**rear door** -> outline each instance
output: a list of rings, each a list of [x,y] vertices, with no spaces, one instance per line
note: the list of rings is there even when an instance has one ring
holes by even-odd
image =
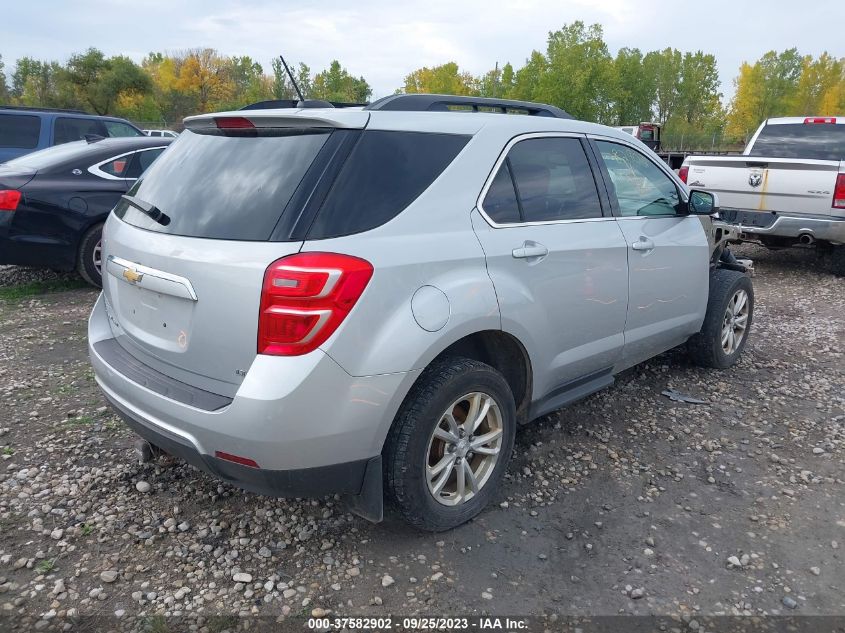
[[[624,365],[630,366],[680,344],[699,329],[708,297],[709,277],[709,244],[703,223],[710,220],[687,215],[684,195],[663,164],[632,145],[613,140],[597,138],[593,142],[598,158],[602,161],[603,171],[616,216],[627,243],[629,280],[627,317],[625,331]]]
[[[615,220],[603,208],[582,136],[543,134],[519,138],[508,145],[483,193],[478,208],[484,219],[474,217],[473,224],[487,258],[488,270],[499,300],[503,329],[512,333],[525,344],[532,361],[535,399],[540,399],[596,372],[608,373],[621,357],[627,298],[626,242]]]
[[[211,128],[200,132],[186,131],[148,170],[129,192],[134,204],[122,199],[107,224],[104,236],[104,293],[114,335],[123,347],[146,364],[174,378],[223,395],[233,395],[256,354],[259,302],[264,273],[270,263],[301,248],[301,241],[269,242],[276,226],[313,162],[333,149],[333,131],[326,127],[318,129],[235,130],[232,134]],[[153,206],[164,215],[157,221],[140,209]]]

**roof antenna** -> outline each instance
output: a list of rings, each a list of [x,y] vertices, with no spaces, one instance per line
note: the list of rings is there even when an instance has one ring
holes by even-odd
[[[295,79],[293,74],[287,64],[283,56],[280,53],[279,57],[287,73],[298,96],[300,101],[306,101]]]

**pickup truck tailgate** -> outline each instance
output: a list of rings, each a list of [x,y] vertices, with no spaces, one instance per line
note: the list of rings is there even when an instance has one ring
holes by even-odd
[[[690,157],[686,160],[689,167],[688,183],[691,188],[702,188],[718,194],[720,207],[775,212],[797,212],[803,214],[830,215],[838,173],[843,169],[843,163],[839,161],[775,158],[757,158],[749,156],[727,157]]]

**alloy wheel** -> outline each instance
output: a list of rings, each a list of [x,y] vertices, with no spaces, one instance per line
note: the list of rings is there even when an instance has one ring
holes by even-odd
[[[428,444],[426,470],[428,489],[436,501],[446,506],[456,506],[467,502],[477,495],[490,478],[498,461],[504,435],[501,410],[493,397],[482,392],[471,392],[458,399],[442,414],[433,431]]]

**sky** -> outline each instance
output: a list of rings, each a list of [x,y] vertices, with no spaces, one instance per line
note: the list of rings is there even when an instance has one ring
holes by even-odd
[[[200,47],[216,48],[223,55],[249,55],[270,72],[270,60],[281,52],[288,61],[305,62],[316,73],[337,58],[354,76],[364,76],[374,89],[373,99],[393,93],[413,69],[455,61],[463,69],[477,75],[509,61],[518,69],[534,49],[544,51],[548,33],[576,20],[601,24],[612,55],[621,47],[637,47],[644,51],[673,47],[683,51],[702,50],[716,55],[725,98],[733,93],[732,83],[742,61],[756,61],[765,51],[796,47],[804,54],[817,55],[826,50],[838,57],[845,56],[841,27],[845,21],[845,1],[817,0],[806,6],[791,0],[595,0],[520,0],[506,3],[493,0],[427,0],[423,3],[382,0],[327,0],[323,2],[252,0],[1,0],[4,26],[0,49],[9,76],[16,58],[26,56],[64,62],[71,54],[95,46],[108,55],[125,54],[139,62],[150,51],[168,52]]]

